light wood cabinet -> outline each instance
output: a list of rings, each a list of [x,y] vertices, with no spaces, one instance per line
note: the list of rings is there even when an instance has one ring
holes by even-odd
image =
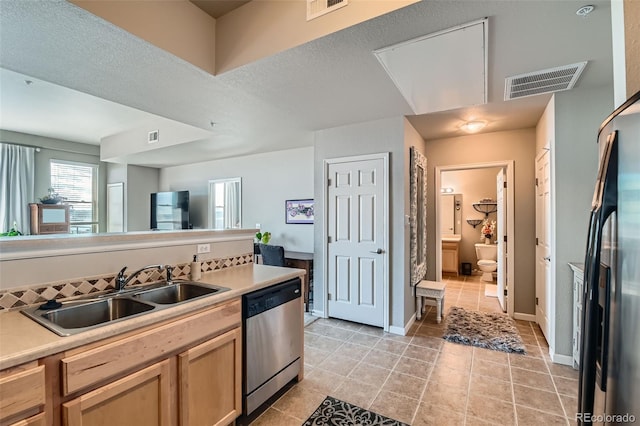
[[[171,424],[170,409],[171,409],[170,378],[169,360],[165,360],[81,396],[63,404],[63,424],[70,426],[97,425],[110,424],[115,425],[158,426],[167,426]]]
[[[32,235],[45,234],[49,234],[70,233],[70,225],[69,206],[61,204],[30,204],[30,223]]]
[[[459,267],[459,242],[446,242],[442,241],[442,272],[449,273],[454,273],[457,277],[459,273],[458,269]]]
[[[38,417],[39,412],[43,410],[45,402],[45,367],[34,362],[19,366],[0,372],[0,425],[13,424],[36,424],[37,419],[32,417]]]
[[[186,425],[192,426],[232,424],[242,411],[242,357],[241,300],[237,298],[200,311],[63,352],[23,365],[0,371],[0,426],[18,425],[27,426],[62,425],[73,426],[102,424],[143,426]]]
[[[185,426],[210,425],[226,425],[231,423],[241,414],[242,408],[241,382],[242,378],[242,333],[239,327],[195,347],[179,355],[178,369],[180,388],[179,393],[180,425]]]

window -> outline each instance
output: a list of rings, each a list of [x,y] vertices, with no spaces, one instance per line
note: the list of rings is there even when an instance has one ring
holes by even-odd
[[[77,233],[77,234],[98,232],[97,179],[98,166],[97,165],[56,160],[50,160],[51,180],[51,186],[60,196],[65,198],[65,202],[70,206],[70,217],[71,233]]]

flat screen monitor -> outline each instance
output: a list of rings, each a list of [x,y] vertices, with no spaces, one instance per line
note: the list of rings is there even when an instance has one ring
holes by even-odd
[[[151,194],[151,207],[150,228],[153,230],[169,230],[190,229],[189,216],[189,191],[177,191],[175,192],[160,192]]]

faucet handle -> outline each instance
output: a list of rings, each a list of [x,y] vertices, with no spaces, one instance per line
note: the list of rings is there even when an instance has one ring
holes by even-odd
[[[118,273],[116,279],[116,289],[119,290],[123,289],[126,281],[124,273],[128,266],[124,266]]]
[[[171,283],[172,281],[173,266],[167,265],[165,266],[166,274],[166,279],[167,283]]]

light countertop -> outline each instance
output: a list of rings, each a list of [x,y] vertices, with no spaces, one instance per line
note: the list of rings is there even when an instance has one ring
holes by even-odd
[[[228,291],[161,310],[70,336],[61,337],[17,311],[12,311],[0,313],[0,370],[24,363],[100,340],[186,314],[239,297],[244,294],[293,278],[304,275],[304,271],[299,269],[285,268],[254,264],[247,264],[204,273],[200,282],[228,287]]]

